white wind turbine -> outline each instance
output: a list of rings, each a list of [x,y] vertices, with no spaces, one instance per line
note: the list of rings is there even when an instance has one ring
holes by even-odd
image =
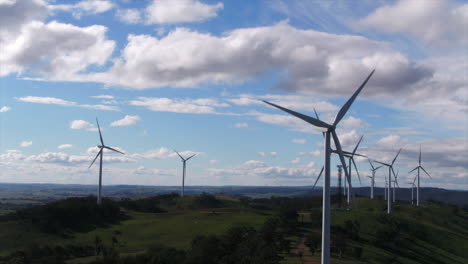
[[[376,70],[373,70],[361,85],[342,107],[338,113],[333,124],[331,125],[316,118],[310,117],[269,102],[265,101],[264,102],[272,106],[280,109],[312,125],[319,127],[325,132],[324,156],[324,164],[325,178],[323,182],[323,209],[322,218],[323,216],[322,225],[322,247],[321,264],[330,264],[330,165],[331,149],[330,142],[332,136],[342,165],[349,183],[351,186],[351,181],[349,176],[340,142],[338,137],[335,131],[338,124],[345,115],[358,95]]]
[[[432,178],[428,173],[421,165],[421,144],[420,147],[419,158],[419,162],[418,166],[409,172],[410,173],[416,170],[417,168],[417,174],[415,178],[415,181],[417,177],[417,192],[416,194],[417,206],[419,206],[419,197],[420,179],[420,169],[424,171],[429,177],[429,178],[433,179]]]
[[[398,177],[399,172],[397,169],[397,173],[394,175],[393,186],[393,201],[395,204],[396,200],[396,187],[400,188],[400,187],[398,183],[397,177]]]
[[[108,149],[119,153],[124,154],[124,153],[108,146],[105,146],[103,139],[98,121],[97,117],[96,120],[100,138],[101,145],[96,146],[100,149],[95,158],[92,162],[89,168],[93,165],[97,158],[100,157],[99,177],[99,183],[97,200],[97,204],[100,205],[101,204],[102,184],[102,173],[103,155],[104,149]]]
[[[374,167],[370,159],[368,159],[369,162],[371,166],[372,176],[366,176],[371,179],[371,191],[370,198],[373,199],[374,197],[374,193],[375,179],[375,175],[377,170],[383,166]]]
[[[185,183],[186,167],[186,162],[190,159],[196,155],[197,154],[194,154],[186,159],[181,156],[178,152],[174,150],[178,155],[180,157],[183,164],[183,171],[182,178],[182,182],[181,197],[184,197],[184,189]]]
[[[408,182],[406,183],[411,185],[411,203],[413,206],[414,202],[414,189],[416,186],[414,182],[415,181],[411,182]]]
[[[395,177],[395,173],[393,169],[393,166],[397,158],[401,151],[401,147],[400,149],[393,160],[391,164],[383,163],[384,162],[374,161],[387,167],[388,167],[389,171],[388,178],[388,185],[387,198],[388,204],[387,211],[389,215],[391,212],[392,197],[391,190],[392,180],[391,178],[392,172]]]

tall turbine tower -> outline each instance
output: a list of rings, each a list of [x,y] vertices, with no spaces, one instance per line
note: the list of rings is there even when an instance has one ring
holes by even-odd
[[[411,185],[411,203],[413,206],[414,202],[414,190],[415,186],[414,182],[407,182],[407,184]]]
[[[342,206],[342,165],[337,165],[338,171],[338,206],[341,210]]]
[[[376,70],[373,70],[361,85],[351,97],[343,106],[338,113],[333,124],[331,125],[320,120],[285,108],[275,104],[265,101],[264,102],[274,107],[278,108],[307,122],[324,130],[325,134],[324,155],[324,162],[325,178],[323,184],[323,209],[322,218],[323,216],[322,225],[322,249],[321,264],[330,264],[330,161],[331,151],[330,142],[332,137],[338,152],[340,160],[349,183],[351,186],[351,180],[350,180],[344,157],[339,139],[336,133],[336,127],[345,115],[358,95]]]
[[[183,163],[183,167],[182,182],[181,197],[184,197],[184,187],[185,183],[186,167],[186,162],[190,159],[196,155],[197,154],[194,154],[186,159],[181,156],[177,151],[175,151],[181,159],[182,163]]]
[[[391,213],[392,195],[391,190],[392,180],[391,178],[392,172],[395,177],[395,173],[393,169],[393,166],[397,158],[401,151],[401,149],[400,149],[393,160],[391,164],[383,163],[384,162],[374,161],[376,162],[383,165],[388,167],[389,171],[388,178],[388,183],[387,200],[388,204],[387,211],[389,215]]]
[[[397,178],[399,173],[398,169],[397,172],[394,176],[393,187],[393,201],[395,204],[396,200],[396,189],[397,187],[400,188],[398,182]]]
[[[429,177],[429,178],[433,179],[432,178],[427,172],[421,165],[421,145],[420,147],[419,158],[419,162],[418,166],[409,172],[410,173],[416,170],[417,168],[417,176],[414,178],[417,179],[417,190],[416,194],[417,206],[419,206],[419,197],[420,179],[420,169],[424,171]]]
[[[371,191],[370,198],[373,199],[374,197],[374,193],[375,179],[375,175],[377,170],[383,166],[379,166],[375,168],[372,163],[370,159],[368,159],[369,162],[371,166],[372,176],[366,176],[369,177],[371,180]]]
[[[124,154],[124,153],[108,146],[105,146],[103,139],[98,121],[97,117],[96,120],[100,138],[101,145],[96,146],[100,149],[94,160],[92,162],[89,168],[93,165],[97,158],[100,157],[99,177],[99,182],[97,200],[97,205],[101,205],[102,184],[102,173],[103,155],[103,151],[104,149],[108,149],[119,153]]]

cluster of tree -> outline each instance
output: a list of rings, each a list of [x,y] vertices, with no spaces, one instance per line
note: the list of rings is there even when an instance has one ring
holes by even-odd
[[[266,210],[279,210],[282,208],[288,208],[295,211],[308,210],[322,206],[322,201],[321,197],[298,197],[294,198],[286,197],[275,197],[273,196],[270,198],[252,199],[243,197],[242,204],[247,204],[251,207],[255,209]]]
[[[120,233],[114,233],[110,242],[104,243],[100,237],[96,237],[92,245],[46,246],[33,245],[25,250],[18,251],[6,257],[0,258],[0,263],[30,264],[64,264],[68,260],[79,257],[96,256],[96,260],[91,264],[222,264],[253,263],[266,264],[278,264],[282,258],[281,253],[289,250],[289,242],[285,237],[299,227],[297,212],[285,209],[280,211],[277,217],[269,218],[259,230],[249,227],[234,227],[230,229],[223,235],[198,236],[193,239],[189,250],[184,251],[157,244],[151,247],[145,253],[134,256],[120,256],[119,251],[120,244],[119,237]]]
[[[284,211],[279,214],[279,217],[268,219],[258,231],[250,227],[234,227],[227,231],[224,235],[218,236],[213,235],[207,236],[197,236],[192,240],[190,249],[186,251],[179,250],[161,245],[156,245],[148,249],[145,254],[134,256],[121,257],[117,254],[109,254],[96,260],[92,264],[187,264],[235,264],[239,263],[252,264],[277,264],[282,260],[281,253],[285,251],[289,251],[289,242],[285,237],[291,230],[290,225],[297,226],[297,212]]]
[[[110,224],[116,223],[125,217],[124,213],[120,210],[118,203],[109,199],[103,199],[100,207],[96,203],[96,197],[70,198],[49,203],[44,205],[36,206],[17,211],[12,216],[22,221],[30,222],[45,232],[59,234],[66,234],[71,231],[88,231],[93,229],[97,226],[104,226]]]
[[[176,201],[180,196],[176,193],[172,193],[168,194],[164,194],[153,196],[137,199],[124,198],[119,201],[119,205],[123,208],[134,211],[155,213],[166,212],[167,210],[162,208],[174,207],[176,205]]]

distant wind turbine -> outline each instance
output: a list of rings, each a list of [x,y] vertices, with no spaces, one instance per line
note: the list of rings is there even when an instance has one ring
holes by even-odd
[[[401,149],[400,149],[391,163],[391,164],[375,161],[376,162],[385,166],[388,167],[389,171],[388,178],[388,185],[387,198],[388,204],[387,211],[389,215],[391,213],[392,197],[391,189],[392,181],[391,176],[393,172],[394,177],[395,175],[395,173],[393,169],[393,166],[397,158],[401,151]]]
[[[375,175],[377,170],[383,166],[374,167],[370,159],[368,159],[369,162],[371,166],[372,176],[366,176],[371,179],[371,191],[370,198],[373,199],[374,197],[374,193],[375,179]]]
[[[93,165],[97,158],[100,157],[99,177],[99,183],[97,201],[97,205],[101,205],[102,184],[102,173],[103,155],[104,149],[108,149],[119,153],[124,154],[124,153],[115,149],[105,145],[103,139],[98,121],[97,117],[96,120],[100,138],[101,145],[96,146],[100,149],[95,158],[92,162],[89,168]]]
[[[338,113],[333,124],[329,124],[315,118],[296,112],[275,104],[265,101],[264,102],[270,105],[288,113],[310,124],[323,129],[325,133],[324,156],[324,164],[325,178],[323,182],[323,192],[322,235],[322,247],[321,264],[330,264],[330,165],[331,149],[330,142],[332,136],[336,147],[340,160],[349,183],[351,186],[351,180],[347,168],[340,142],[335,130],[337,125],[345,115],[358,95],[376,70],[373,70],[361,85],[342,107]]]
[[[194,154],[186,159],[181,156],[178,152],[174,150],[178,155],[180,157],[183,164],[183,171],[182,178],[182,182],[181,197],[184,197],[184,189],[185,183],[186,167],[186,162],[190,159],[196,155],[197,154]]]
[[[393,186],[393,201],[395,204],[396,200],[396,187],[400,188],[400,187],[398,183],[397,177],[398,177],[399,172],[397,169],[397,173],[394,175]]]
[[[415,185],[414,181],[412,182],[408,182],[406,183],[411,185],[411,203],[413,206],[414,202],[414,191]]]
[[[415,181],[417,178],[417,191],[416,195],[417,201],[416,205],[419,206],[419,197],[420,179],[420,169],[424,171],[429,177],[429,178],[433,179],[432,178],[428,173],[421,165],[421,144],[420,146],[419,158],[419,162],[418,166],[409,172],[410,173],[416,170],[417,168],[417,174],[415,178]]]

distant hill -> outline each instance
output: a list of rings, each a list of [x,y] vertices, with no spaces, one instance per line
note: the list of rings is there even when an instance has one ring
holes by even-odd
[[[97,188],[95,185],[55,184],[14,184],[0,183],[0,213],[9,212],[16,209],[29,206],[40,203],[44,203],[70,197],[82,197],[96,194]],[[185,190],[188,195],[205,193],[218,194],[223,194],[237,196],[247,196],[253,198],[268,198],[273,196],[280,197],[296,197],[319,196],[323,195],[320,186],[312,190],[311,186],[186,186]],[[107,197],[117,198],[132,197],[143,197],[161,194],[174,193],[180,193],[180,186],[152,186],[130,185],[111,185],[103,187],[103,195]],[[420,188],[420,198],[422,203],[431,200],[456,205],[461,207],[468,208],[468,191],[450,190],[438,188]],[[410,201],[411,193],[411,189],[407,188],[401,188],[397,190],[397,199],[403,201]],[[352,188],[358,196],[368,197],[370,193],[370,187]],[[374,188],[375,196],[384,196],[384,188]],[[337,187],[332,187],[331,193],[337,193]]]

